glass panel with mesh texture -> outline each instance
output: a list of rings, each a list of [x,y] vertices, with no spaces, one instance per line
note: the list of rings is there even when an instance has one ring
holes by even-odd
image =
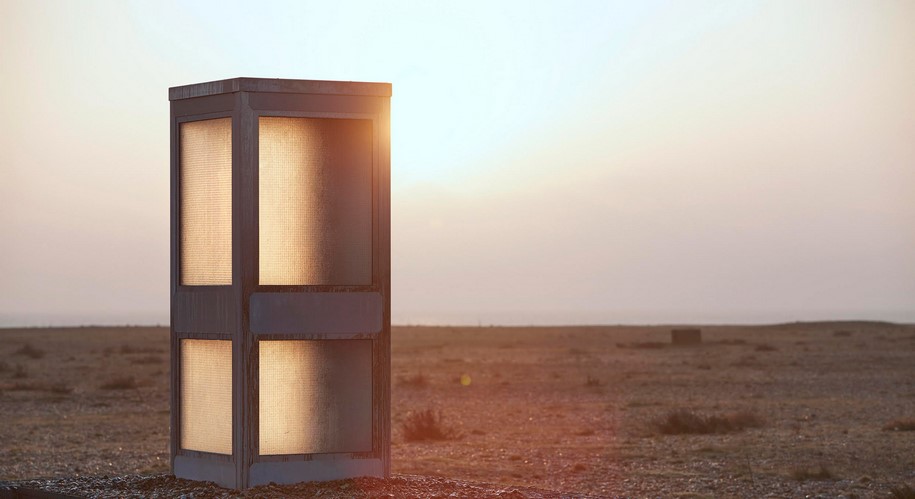
[[[336,452],[368,452],[372,450],[372,340],[339,340],[317,341],[281,340],[259,342],[260,369],[259,374],[259,451],[261,455],[326,453]]]
[[[180,281],[182,285],[231,285],[232,280],[231,243],[231,161],[231,118],[215,119],[181,123],[179,136],[180,248]]]
[[[372,281],[372,124],[371,120],[260,117],[259,125],[259,284],[264,285],[370,285]]]
[[[232,361],[231,340],[208,340],[182,339],[180,345],[180,445],[182,449],[223,454],[232,454]]]

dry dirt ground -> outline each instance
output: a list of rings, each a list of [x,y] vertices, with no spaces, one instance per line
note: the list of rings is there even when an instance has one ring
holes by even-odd
[[[703,345],[694,347],[672,347],[669,327],[551,327],[547,328],[395,327],[393,333],[393,472],[520,486],[597,496],[742,497],[888,497],[893,489],[915,484],[915,431],[902,430],[915,419],[915,326],[865,322],[843,323],[802,323],[760,327],[702,327]],[[57,477],[162,473],[168,469],[168,332],[166,328],[89,328],[0,330],[0,480]],[[739,412],[754,416],[762,425],[732,432],[705,434],[663,434],[654,423],[679,409],[703,416],[724,416]],[[441,415],[441,424],[452,432],[449,440],[407,442],[402,427],[410,414],[429,409]]]

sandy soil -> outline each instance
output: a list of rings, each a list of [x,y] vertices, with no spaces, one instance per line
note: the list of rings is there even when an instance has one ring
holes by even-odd
[[[670,347],[670,327],[463,328],[398,327],[393,332],[393,469],[398,473],[530,487],[599,496],[772,497],[836,496],[885,497],[894,486],[915,485],[915,431],[884,430],[891,421],[915,419],[915,327],[882,323],[805,323],[763,327],[703,327],[702,347]],[[168,466],[168,332],[165,328],[0,329],[0,480],[164,472]],[[653,423],[678,408],[709,416],[745,411],[763,421],[761,427],[710,435],[663,435]],[[401,425],[411,413],[428,409],[438,412],[455,437],[445,441],[405,442]]]

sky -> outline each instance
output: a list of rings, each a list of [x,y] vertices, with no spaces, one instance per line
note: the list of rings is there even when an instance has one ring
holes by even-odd
[[[392,307],[394,324],[519,324],[750,323],[832,319],[915,320],[915,1],[649,2],[240,2],[0,1],[0,152],[0,326],[88,324],[169,323],[169,87],[240,76],[392,82]]]

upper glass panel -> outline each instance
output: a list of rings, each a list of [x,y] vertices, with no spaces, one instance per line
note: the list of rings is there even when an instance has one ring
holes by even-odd
[[[180,285],[232,285],[231,211],[232,184],[231,179],[232,160],[231,147],[232,127],[230,118],[215,119],[181,123],[179,140],[180,244]]]
[[[280,117],[260,117],[259,125],[259,285],[372,285],[372,179],[373,133],[371,120]]]

